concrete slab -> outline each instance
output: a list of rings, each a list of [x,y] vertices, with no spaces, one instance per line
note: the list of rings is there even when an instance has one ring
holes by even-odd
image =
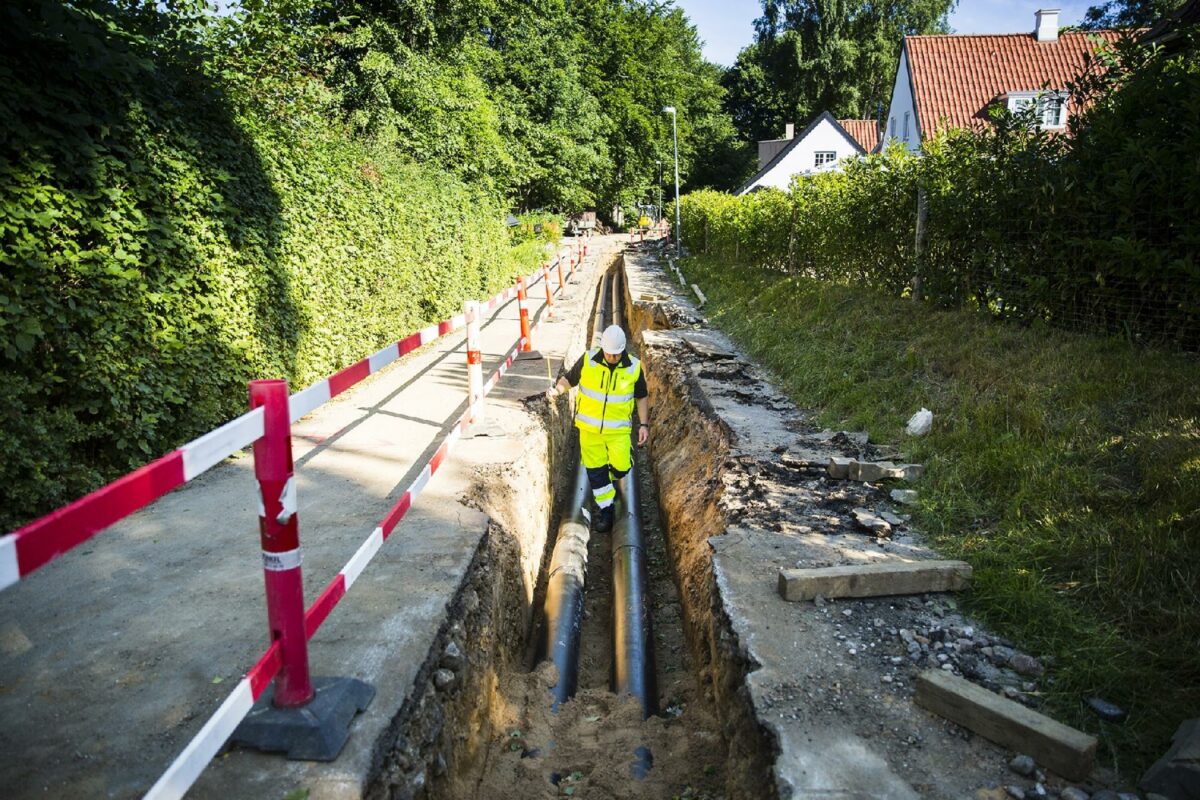
[[[268,644],[251,459],[243,452],[0,595],[0,785],[6,798],[141,796],[182,750]],[[378,693],[369,710],[354,721],[349,745],[338,761],[317,766],[238,750],[216,758],[191,793],[198,797],[281,796],[294,788],[308,788],[310,797],[359,797],[381,761],[381,739],[414,683],[490,521],[468,494],[479,471],[522,452],[532,423],[520,399],[547,386],[546,368],[556,371],[572,344],[571,315],[586,314],[597,266],[621,239],[593,239],[590,257],[555,308],[557,321],[538,327],[535,342],[548,360],[516,364],[494,393],[487,413],[500,435],[463,442],[309,645],[314,675],[358,677],[374,685]],[[306,599],[313,601],[417,475],[466,404],[465,350],[462,333],[448,336],[380,372],[293,426]],[[481,330],[485,379],[516,342],[519,328],[516,300],[494,310]],[[540,554],[528,554],[524,571],[535,576]],[[535,319],[543,312],[535,292],[530,297]]]

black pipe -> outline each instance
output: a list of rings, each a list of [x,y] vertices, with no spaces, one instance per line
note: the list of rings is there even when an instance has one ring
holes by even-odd
[[[614,653],[613,688],[617,694],[627,693],[634,695],[642,705],[644,718],[657,711],[657,696],[646,571],[646,555],[639,511],[639,493],[635,465],[631,463],[630,471],[618,482],[618,500],[611,540],[613,583],[613,631]],[[611,282],[611,306],[614,320],[622,321],[624,304],[624,281],[619,272]]]
[[[558,680],[551,690],[553,711],[574,695],[578,687],[579,645],[583,615],[590,522],[586,508],[590,487],[584,467],[579,463],[572,492],[564,500],[558,534],[550,563],[544,607],[545,633],[541,659],[553,661],[558,670]],[[597,342],[604,327],[604,321],[611,313],[609,287],[612,279],[606,274],[599,291],[597,312],[594,316],[593,342]]]
[[[566,502],[566,509],[571,512],[560,524],[550,566],[544,608],[546,623],[546,643],[543,657],[552,661],[558,669],[558,682],[551,688],[552,710],[557,711],[560,704],[571,698],[578,688],[579,642],[583,617],[588,545],[590,536],[589,522],[584,513],[584,505],[590,492],[586,470],[579,464],[573,489]]]

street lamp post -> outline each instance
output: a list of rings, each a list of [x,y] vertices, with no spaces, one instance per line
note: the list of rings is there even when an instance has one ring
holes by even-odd
[[[660,222],[663,216],[662,201],[662,164],[661,160],[656,160],[656,182],[657,190],[658,210],[657,208],[658,218],[656,222]]]
[[[675,191],[675,236],[677,257],[681,257],[681,235],[679,189],[679,171],[677,125],[677,114],[675,106],[665,106],[662,112],[671,114],[672,118],[673,139],[674,145]]]

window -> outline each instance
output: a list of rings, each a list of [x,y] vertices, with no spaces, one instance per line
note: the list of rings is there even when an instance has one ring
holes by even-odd
[[[906,143],[909,139],[909,130],[910,112],[905,112],[903,120],[903,133],[902,138]]]
[[[895,138],[896,130],[896,120],[895,116],[890,118],[890,123],[889,138]]]
[[[833,164],[836,160],[836,151],[815,151],[815,167],[820,168],[824,166]]]
[[[1029,109],[1036,108],[1035,119],[1042,128],[1060,128],[1066,125],[1066,96],[1060,93],[1023,93],[1015,95],[1010,95],[1008,99],[1008,108],[1011,113],[1018,114],[1029,111]]]

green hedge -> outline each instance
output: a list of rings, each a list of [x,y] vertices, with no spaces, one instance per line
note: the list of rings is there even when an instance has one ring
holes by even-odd
[[[1131,44],[1114,56],[1106,82],[1078,89],[1090,92],[1091,111],[1075,119],[1071,138],[1030,129],[1031,120],[1004,116],[983,132],[956,131],[926,143],[920,158],[899,147],[844,164],[843,171],[795,178],[789,192],[767,190],[736,198],[716,192],[696,192],[682,198],[683,241],[697,251],[834,282],[872,287],[897,295],[910,292],[919,275],[922,296],[941,307],[972,306],[1001,317],[1196,349],[1200,346],[1200,267],[1195,209],[1200,207],[1200,127],[1193,123],[1200,105],[1200,53],[1193,43],[1178,53],[1152,56]],[[919,194],[924,196],[928,214],[922,253],[915,247]],[[1085,102],[1077,92],[1072,108]]]
[[[0,14],[0,417],[4,426],[0,455],[0,529],[11,529],[194,437],[245,410],[247,380],[283,376],[299,388],[430,322],[460,311],[463,299],[493,293],[519,269],[509,248],[501,202],[451,176],[404,161],[390,148],[363,143],[311,102],[272,108],[239,101],[205,71],[201,56],[159,30],[154,37],[104,4],[13,4]]]

